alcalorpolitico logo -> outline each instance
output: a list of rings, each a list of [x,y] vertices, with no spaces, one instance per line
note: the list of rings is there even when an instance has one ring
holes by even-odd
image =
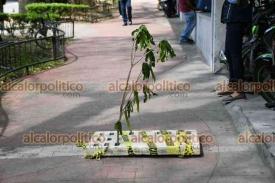
[[[191,90],[191,84],[187,82],[172,81],[166,80],[161,80],[163,81],[158,81],[153,83],[151,82],[142,82],[130,81],[128,86],[126,90],[130,92],[130,91],[134,91],[134,90],[142,92],[143,90],[143,88],[146,84],[146,87],[155,92],[190,92]],[[122,81],[116,81],[108,84],[107,90],[110,92],[122,92],[125,90],[126,86],[126,82]]]
[[[24,81],[16,84],[10,83],[6,83],[2,85],[0,85],[0,90],[4,92],[9,91],[26,91],[30,92],[47,93],[55,92],[59,93],[74,92],[83,92],[84,90],[84,86],[83,84],[70,81],[63,81],[55,80],[57,81],[43,82],[34,82]]]
[[[99,143],[108,143],[108,136],[105,136],[103,133],[97,134],[93,132],[86,132],[64,133],[56,133],[47,131],[45,132],[40,133],[31,131],[31,132],[22,135],[22,140],[24,144],[37,144],[42,145],[51,144],[75,144],[79,142],[90,143],[88,142]],[[161,135],[148,135],[147,137],[143,137],[140,133],[137,135],[133,135],[131,138],[131,142],[134,143],[145,143],[149,140],[155,143],[164,143],[165,141],[165,137]],[[197,143],[198,142],[202,144],[206,144],[210,145],[214,143],[215,142],[214,138],[211,134],[199,133],[198,136],[192,135],[187,138],[192,141]],[[176,142],[185,142],[186,138],[181,136],[179,137],[175,135],[171,135],[171,142],[175,143]]]
[[[275,143],[275,134],[259,133],[251,133],[250,130],[245,130],[244,132],[239,135],[237,140],[238,144],[271,144]]]

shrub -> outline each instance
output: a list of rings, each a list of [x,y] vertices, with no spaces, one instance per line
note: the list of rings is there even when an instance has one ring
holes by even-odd
[[[27,23],[28,22],[27,18],[27,14],[17,13],[15,14],[10,14],[8,15],[10,19],[11,19],[15,22],[22,23]]]
[[[5,13],[0,13],[0,21],[7,21],[9,19],[9,15]]]
[[[26,20],[27,18],[27,22],[41,22],[43,20],[51,20],[56,21],[60,19],[60,16],[57,14],[51,13],[44,15],[46,14],[40,14],[32,12],[25,14],[27,15]]]
[[[4,27],[0,25],[0,29],[5,29],[8,33],[10,37],[14,38],[19,35],[23,37],[32,37],[34,32],[41,27],[41,23],[44,21],[58,21],[60,18],[60,16],[56,14],[51,13],[49,14],[41,14],[33,13],[19,14],[21,13],[13,14],[2,14],[4,13],[0,14],[0,22],[2,21],[1,20],[6,22]],[[21,33],[16,35],[16,30],[18,34],[19,33]]]
[[[89,7],[88,5],[84,5],[60,3],[31,3],[26,6],[27,11],[32,13],[43,14],[57,14],[61,16],[70,16],[76,11],[84,11],[88,9]]]
[[[50,13],[46,15],[42,14],[32,13],[24,13],[8,14],[0,13],[0,21],[8,21],[12,20],[13,23],[20,23],[18,24],[33,22],[39,22],[43,20],[52,20],[56,21],[60,19],[60,16],[58,14]]]

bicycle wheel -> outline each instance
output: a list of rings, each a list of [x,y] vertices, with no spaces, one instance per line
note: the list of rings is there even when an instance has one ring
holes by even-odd
[[[43,49],[52,49],[53,47],[52,39],[54,35],[53,29],[51,28],[45,27],[41,29],[40,29],[35,33],[35,37],[37,46],[38,46]]]

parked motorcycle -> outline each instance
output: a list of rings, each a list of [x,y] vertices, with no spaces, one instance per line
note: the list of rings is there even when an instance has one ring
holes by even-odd
[[[272,86],[267,89],[271,90],[269,92],[265,91],[262,91],[261,94],[266,101],[269,102],[265,105],[270,108],[271,108],[275,107],[275,85],[274,87],[275,81],[275,61],[274,57],[275,53],[275,25],[265,31],[263,39],[264,44],[265,43],[267,50],[265,53],[263,53],[257,57],[255,61],[256,63],[255,78],[256,82],[264,83],[268,83],[268,81],[271,85]]]
[[[247,41],[244,42],[242,52],[242,56],[244,63],[244,72],[246,81],[251,82],[267,83],[270,81],[275,80],[274,73],[275,73],[274,50],[274,46],[275,42],[274,38],[275,30],[275,3],[268,1],[259,0],[257,8],[255,6],[255,12],[253,20],[253,24],[251,34],[247,37]],[[267,107],[273,107],[271,104],[275,102],[275,85],[272,92],[263,91],[259,92],[267,102]],[[223,51],[220,51],[220,62],[227,64],[227,59]]]

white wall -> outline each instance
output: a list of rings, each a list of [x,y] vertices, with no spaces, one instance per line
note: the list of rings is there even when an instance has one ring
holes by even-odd
[[[7,1],[5,5],[4,6],[4,13],[18,13],[19,11],[19,3],[15,1]]]
[[[197,13],[197,17],[196,36],[196,44],[201,51],[203,56],[204,56],[206,62],[211,68],[212,66],[212,61],[213,45],[212,47],[213,32],[212,34],[213,29],[211,25],[211,14],[209,13]]]
[[[220,50],[224,49],[225,35],[225,26],[220,22],[222,5],[224,1],[225,0],[212,0],[212,12],[210,13],[198,13],[197,16],[196,38],[196,43],[198,47],[201,51],[204,57],[207,64],[211,67],[212,71],[213,72],[214,72],[220,69],[220,65],[219,58],[218,60]]]
[[[222,0],[212,0],[214,1],[213,4],[214,4],[213,9],[213,16],[212,18],[214,30],[213,35],[214,35],[213,46],[213,61],[214,63],[212,68],[213,72],[214,72],[220,69],[220,63],[218,58],[220,50],[224,49],[225,41],[225,34],[226,30],[225,29],[225,25],[221,23],[221,13],[222,5],[224,1]]]

